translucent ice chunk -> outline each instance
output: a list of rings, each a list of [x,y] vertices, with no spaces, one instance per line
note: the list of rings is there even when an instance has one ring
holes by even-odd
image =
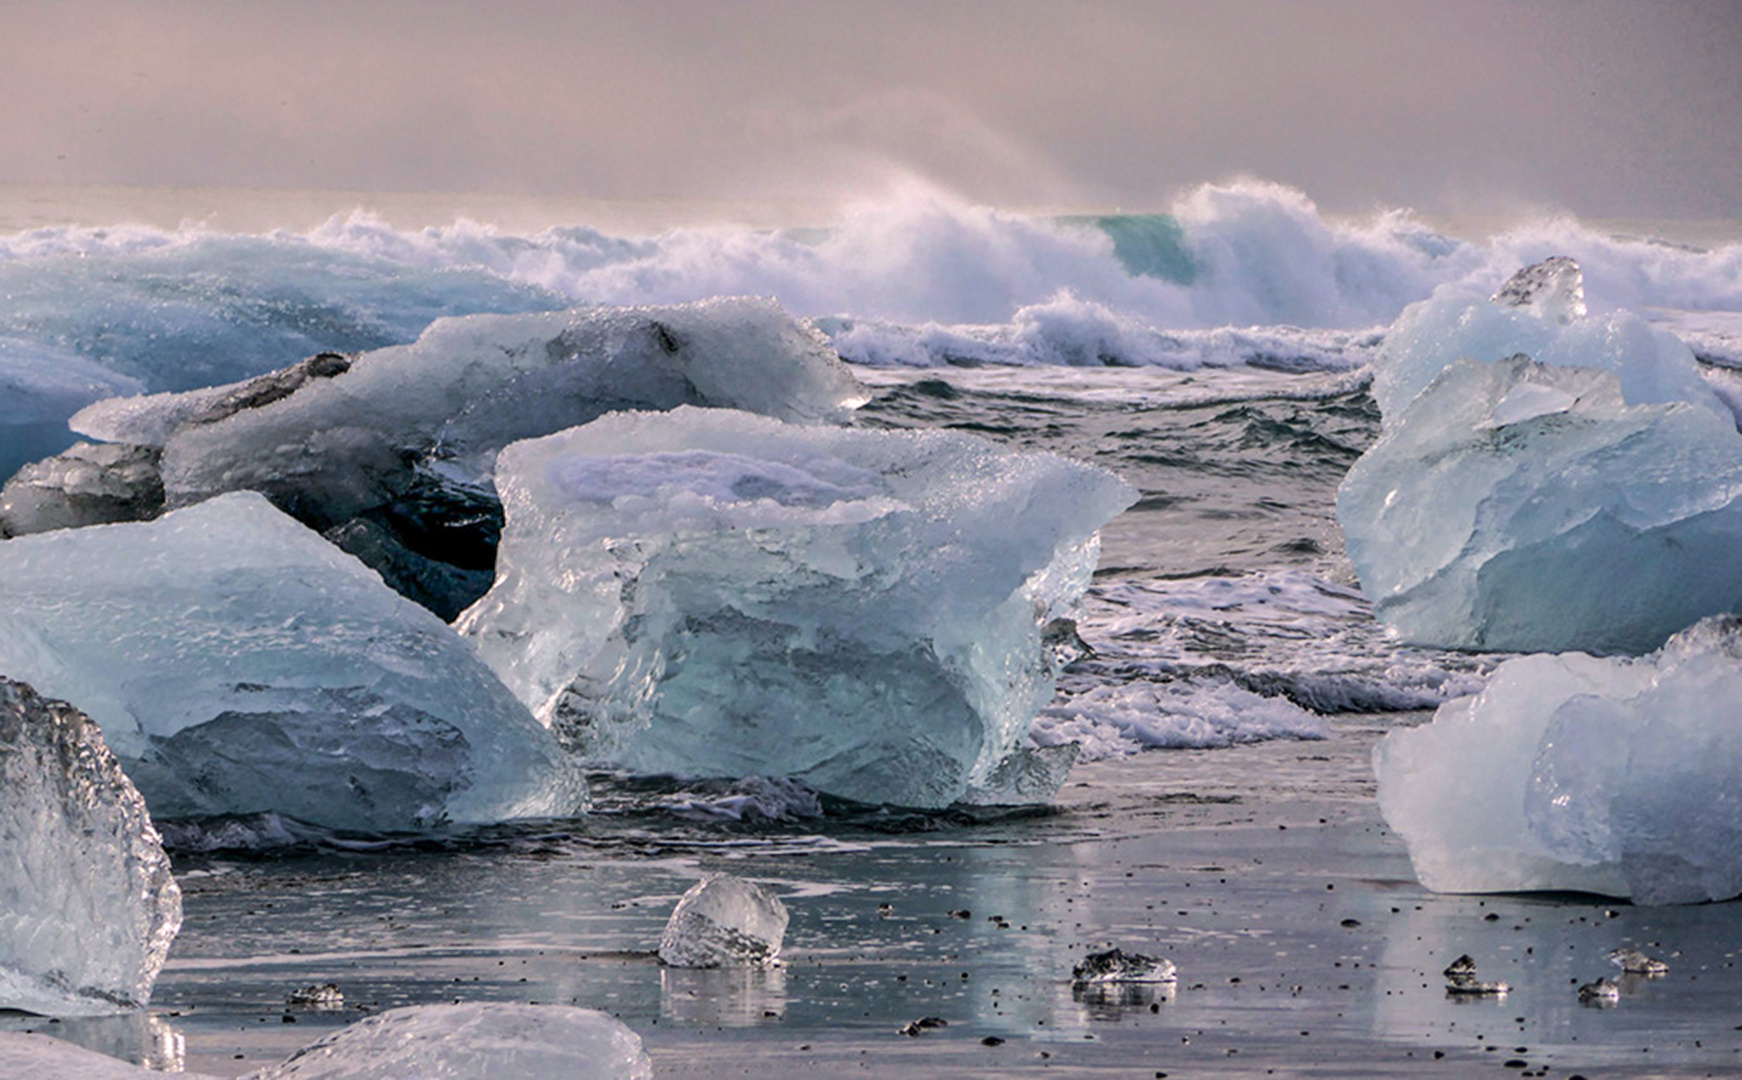
[[[1053,694],[1057,663],[1043,630],[1079,598],[1095,565],[1098,527],[1134,499],[1132,489],[1102,470],[1045,454],[1013,452],[957,433],[801,427],[743,413],[685,408],[663,414],[617,414],[565,433],[510,446],[496,467],[507,516],[494,587],[456,623],[522,700],[582,753],[644,771],[707,776],[786,775],[843,798],[924,807],[945,806],[976,788],[1013,788],[993,775],[1024,743],[1032,718]]]
[[[1491,299],[1498,305],[1525,309],[1546,321],[1564,324],[1585,316],[1587,312],[1584,293],[1582,272],[1576,260],[1566,256],[1556,256],[1520,270],[1499,289]]]
[[[1121,949],[1116,948],[1102,952],[1089,954],[1083,961],[1073,967],[1072,978],[1075,985],[1095,985],[1129,983],[1168,983],[1177,981],[1177,967],[1170,959],[1152,957],[1138,953],[1125,953]]]
[[[164,497],[157,448],[124,444],[95,444],[80,442],[58,455],[23,467],[0,490],[0,536],[13,536],[85,525],[149,519],[162,511]]]
[[[673,967],[706,968],[776,964],[790,917],[782,901],[759,885],[724,874],[710,876],[689,889],[674,908],[659,942],[660,962]]]
[[[0,1007],[52,1015],[81,1015],[144,1006],[181,923],[180,893],[144,803],[89,718],[64,702],[43,699],[25,684],[0,677]]]
[[[1577,890],[1629,897],[1637,903],[1677,903],[1727,899],[1742,894],[1742,812],[1731,795],[1742,780],[1742,734],[1735,731],[1733,702],[1742,699],[1742,619],[1724,615],[1702,621],[1642,660],[1598,659],[1579,653],[1522,657],[1500,665],[1484,693],[1443,705],[1429,725],[1390,734],[1375,750],[1381,810],[1407,843],[1418,877],[1431,889],[1454,892]]]
[[[510,1080],[652,1080],[652,1068],[639,1037],[625,1025],[603,1013],[569,1006],[468,1003],[395,1008],[359,1021],[303,1049],[282,1064],[250,1075],[250,1080]]]
[[[1492,363],[1458,362],[1411,402],[1345,477],[1336,509],[1350,555],[1377,615],[1411,643],[1486,650],[1648,651],[1701,616],[1736,609],[1742,602],[1742,561],[1733,556],[1742,539],[1742,440],[1729,417],[1687,402],[1629,405],[1620,382],[1608,371],[1540,364],[1518,355]]]
[[[1632,405],[1687,401],[1735,424],[1735,417],[1702,378],[1691,350],[1671,333],[1653,327],[1629,311],[1586,318],[1580,273],[1571,259],[1558,258],[1521,271],[1490,301],[1444,285],[1429,299],[1408,306],[1388,330],[1375,358],[1372,391],[1389,431],[1416,397],[1446,369],[1465,359],[1487,364],[1521,354],[1546,365],[1602,369],[1618,377],[1624,403]]]
[[[158,817],[274,811],[331,828],[382,830],[571,813],[585,804],[585,786],[571,760],[445,623],[388,590],[370,571],[252,493],[233,493],[152,521],[46,533],[0,542],[0,590],[8,600],[0,621],[0,667],[90,711]]]

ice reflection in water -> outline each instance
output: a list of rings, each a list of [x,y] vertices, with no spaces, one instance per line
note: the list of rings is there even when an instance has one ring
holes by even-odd
[[[702,969],[661,967],[660,972],[660,1019],[701,1026],[744,1028],[784,1016],[787,1006],[787,971],[782,967],[746,967]]]

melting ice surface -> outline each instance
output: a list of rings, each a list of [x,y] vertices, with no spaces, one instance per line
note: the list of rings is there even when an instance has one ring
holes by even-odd
[[[778,897],[755,883],[720,873],[699,882],[684,893],[670,916],[659,943],[660,962],[671,967],[704,968],[769,965],[777,962],[790,916]]]
[[[330,828],[380,830],[572,813],[585,802],[585,786],[568,757],[444,623],[387,589],[373,573],[253,493],[234,493],[149,521],[23,536],[0,545],[0,586],[9,601],[0,621],[0,667],[82,707],[102,724],[110,743],[158,817],[275,811]]]
[[[1462,649],[1647,651],[1696,618],[1742,605],[1742,564],[1732,556],[1742,537],[1742,444],[1735,417],[1703,381],[1685,344],[1629,314],[1580,318],[1574,272],[1546,273],[1499,295],[1508,305],[1444,293],[1408,309],[1389,333],[1376,365],[1374,391],[1384,413],[1384,435],[1348,472],[1336,509],[1349,553],[1378,614],[1408,641]]]
[[[1452,892],[1584,890],[1655,904],[1724,900],[1742,894],[1742,817],[1733,794],[1742,780],[1742,733],[1735,728],[1735,702],[1742,699],[1742,623],[1733,616],[1714,616],[1673,637],[1659,652],[1637,660],[1596,658],[1580,653],[1521,657],[1502,664],[1482,694],[1444,704],[1430,724],[1390,734],[1375,750],[1380,803],[1387,820],[1406,840],[1417,875],[1431,889]]]
[[[1105,471],[1047,454],[1012,452],[959,433],[808,428],[736,412],[685,408],[663,414],[616,414],[558,435],[511,445],[498,460],[496,478],[507,516],[494,586],[457,624],[520,698],[582,753],[644,771],[710,776],[787,775],[844,798],[939,808],[996,782],[1021,786],[1010,759],[1031,760],[1023,745],[1031,719],[1052,695],[1056,673],[1042,631],[1081,596],[1096,562],[1096,528],[1133,500],[1130,488]]]
[[[44,699],[23,683],[0,677],[0,1007],[56,1016],[81,1015],[144,1007],[182,921],[180,891],[140,794],[123,772],[91,719],[63,702]]]

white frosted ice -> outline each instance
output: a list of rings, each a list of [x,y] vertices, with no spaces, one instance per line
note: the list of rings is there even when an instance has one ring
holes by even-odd
[[[692,886],[678,901],[661,936],[658,953],[661,963],[671,967],[700,968],[759,966],[777,963],[789,920],[787,908],[777,897],[756,883],[718,873]]]
[[[1643,652],[1701,616],[1738,608],[1742,596],[1742,443],[1728,414],[1685,401],[1630,405],[1615,374],[1592,367],[1550,366],[1520,356],[1492,363],[1461,361],[1442,373],[1402,411],[1344,479],[1336,507],[1347,548],[1377,615],[1409,642],[1469,649]]]
[[[1460,361],[1497,362],[1521,353],[1545,365],[1601,369],[1617,375],[1623,400],[1630,405],[1689,401],[1735,424],[1734,415],[1702,378],[1692,352],[1678,337],[1627,311],[1585,317],[1582,284],[1576,265],[1562,259],[1559,266],[1545,271],[1546,263],[1520,271],[1518,278],[1543,271],[1531,289],[1484,299],[1454,286],[1441,286],[1430,299],[1409,305],[1392,325],[1373,360],[1373,392],[1388,431],[1400,421],[1410,402],[1445,370]]]
[[[249,1074],[249,1080],[569,1080],[652,1080],[652,1068],[639,1036],[622,1023],[601,1012],[568,1006],[495,1003],[406,1006],[368,1017],[306,1047],[280,1065]]]
[[[1381,810],[1407,844],[1419,879],[1430,888],[1451,893],[1581,889],[1652,904],[1723,900],[1742,894],[1742,814],[1733,795],[1742,780],[1742,733],[1734,724],[1734,703],[1742,699],[1742,621],[1717,615],[1675,636],[1659,652],[1638,660],[1594,658],[1581,653],[1526,656],[1502,664],[1483,693],[1443,705],[1430,724],[1389,734],[1375,750]]]
[[[145,1006],[181,922],[180,890],[140,794],[122,771],[92,719],[65,703],[43,698],[22,682],[0,677],[0,1007],[50,1015],[84,1015]]]
[[[381,830],[572,813],[585,803],[585,785],[568,757],[446,624],[388,590],[373,573],[252,493],[233,493],[146,523],[107,525],[24,537],[0,543],[0,589],[8,601],[0,622],[0,669],[29,680],[45,693],[76,702],[93,716],[158,817],[274,811],[327,827]]]
[[[668,414],[617,414],[562,434],[512,445],[500,457],[496,473],[507,516],[494,588],[456,623],[521,699],[583,753],[645,771],[711,776],[793,776],[823,791],[863,801],[937,807],[961,798],[1022,746],[1031,719],[1052,694],[1056,672],[1042,630],[1079,597],[1095,565],[1098,527],[1135,498],[1130,488],[1104,471],[1050,455],[1009,451],[957,433],[800,427],[742,413],[684,408]]]

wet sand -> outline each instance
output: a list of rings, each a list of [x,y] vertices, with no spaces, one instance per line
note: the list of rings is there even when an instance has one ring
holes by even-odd
[[[254,858],[199,856],[179,860],[187,917],[148,1016],[94,1021],[0,1020],[5,1029],[35,1028],[154,1066],[232,1076],[274,1062],[367,1009],[452,1000],[565,1002],[610,1011],[641,1033],[660,1077],[1161,1076],[1731,1076],[1742,1074],[1742,908],[1735,904],[1653,909],[1576,896],[1449,897],[1424,893],[1374,804],[1368,750],[1387,725],[1420,722],[1420,716],[1339,718],[1325,742],[1274,742],[1214,751],[1159,751],[1077,767],[1052,812],[972,819],[895,816],[747,828],[619,809],[609,794],[584,826],[510,832],[484,843]],[[675,898],[702,872],[722,870],[773,884],[792,910],[783,968],[762,972],[662,971],[651,952]],[[1180,969],[1177,987],[1088,996],[1068,985],[1072,964],[1109,945],[1173,959]],[[1576,986],[1618,972],[1607,952],[1636,946],[1672,964],[1667,977],[1625,979],[1615,1007],[1581,1005]],[[1476,958],[1481,976],[1513,985],[1504,998],[1449,997],[1440,971],[1462,952]],[[346,994],[343,1010],[286,1009],[290,990],[331,980]],[[898,1029],[926,1015],[948,1022],[909,1038]]]

